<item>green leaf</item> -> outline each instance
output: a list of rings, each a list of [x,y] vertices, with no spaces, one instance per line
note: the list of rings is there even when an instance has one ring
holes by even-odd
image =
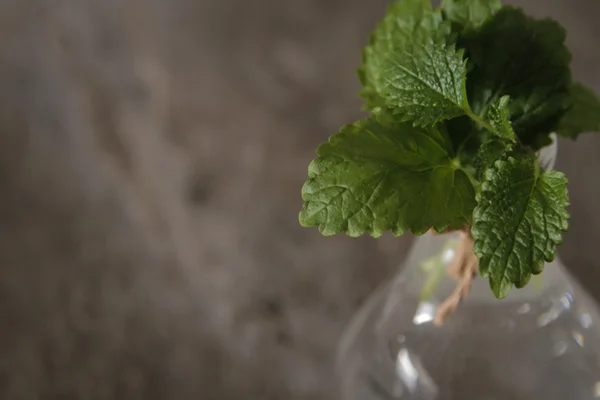
[[[468,96],[473,112],[479,115],[485,115],[490,104],[496,103],[502,96],[508,95],[512,98],[508,108],[513,127],[523,144],[528,145],[539,142],[538,135],[547,135],[556,129],[558,122],[569,105],[569,95],[568,91],[571,79],[569,64],[572,57],[564,43],[565,31],[557,22],[548,19],[536,20],[526,16],[522,10],[505,6],[495,14],[477,30],[466,34],[458,40],[466,49],[473,67],[467,78]]]
[[[487,141],[486,132],[481,130],[469,116],[463,116],[443,122],[453,145],[453,148],[462,165],[465,166],[471,164],[479,148],[483,142]]]
[[[323,235],[332,235],[343,232],[355,237],[367,232],[376,237],[391,229],[394,235],[400,235],[409,230],[416,234],[421,234],[433,227],[437,232],[450,228],[458,228],[471,221],[472,211],[475,205],[475,193],[468,176],[453,163],[450,157],[447,140],[436,128],[417,128],[405,123],[383,124],[373,117],[345,127],[317,150],[319,157],[312,162],[309,168],[309,178],[302,190],[304,205],[299,217],[303,226],[317,226]]]
[[[478,179],[483,179],[485,175],[486,170],[490,167],[497,161],[504,158],[507,154],[511,152],[517,143],[517,138],[510,121],[508,110],[509,96],[504,96],[499,99],[497,103],[489,106],[487,118],[492,129],[489,131],[493,136],[487,136],[487,141],[484,141],[477,150],[475,155],[472,160],[472,164],[475,170],[475,174]],[[479,137],[482,138],[486,136],[480,132]]]
[[[489,277],[491,289],[498,298],[505,297],[513,285],[519,288],[525,286],[533,274],[541,273],[545,262],[551,261],[555,258],[556,246],[562,242],[562,232],[568,228],[568,213],[566,209],[568,204],[567,181],[563,174],[555,171],[541,172],[534,153],[525,155],[519,154],[504,161],[498,161],[486,173],[486,178],[477,197],[478,204],[474,211],[474,222],[472,233],[475,239],[474,251],[479,258],[479,270],[482,276]]]
[[[473,165],[477,173],[477,178],[483,178],[487,169],[493,165],[497,161],[503,158],[509,152],[512,150],[512,146],[503,140],[497,139],[492,139],[482,145],[479,149],[473,161]]]
[[[557,129],[557,133],[568,138],[575,139],[579,134],[589,132],[600,132],[600,100],[594,92],[578,83],[574,83],[570,89],[570,93],[572,105],[568,112],[563,116]]]
[[[459,26],[461,31],[465,29],[476,28],[480,26],[503,6],[499,0],[444,0],[442,3],[442,8],[447,18],[455,24]]]
[[[494,128],[494,133],[499,137],[512,143],[516,143],[516,135],[512,127],[509,117],[508,108],[509,96],[502,96],[495,105],[490,105],[488,113],[488,118],[492,127]]]
[[[509,96],[504,96],[499,99],[497,103],[490,105],[487,117],[492,128],[490,132],[494,135],[479,147],[472,162],[476,172],[476,176],[480,179],[484,178],[486,170],[490,167],[497,161],[505,157],[510,152],[511,152],[517,143],[517,138],[510,121],[508,110]]]
[[[432,125],[439,121],[449,119],[466,114],[470,111],[466,93],[466,69],[462,50],[456,50],[453,45],[448,45],[431,41],[421,41],[415,40],[400,48],[395,48],[383,62],[383,72],[380,76],[383,96],[388,107],[403,120],[412,121],[416,125],[423,126]]]
[[[463,50],[456,50],[454,44],[447,44],[450,39],[450,24],[444,20],[439,12],[433,10],[428,0],[406,0],[392,3],[385,17],[371,36],[370,44],[363,51],[363,64],[358,73],[363,86],[361,95],[365,100],[369,109],[381,108],[390,109],[402,121],[410,121],[419,126],[433,125],[437,122],[470,113],[466,92],[466,63],[463,57]]]
[[[363,51],[363,64],[358,70],[358,74],[363,87],[360,93],[365,101],[368,109],[387,106],[382,95],[384,80],[382,76],[384,72],[383,63],[394,49],[400,49],[409,44],[414,40],[424,41],[431,40],[442,41],[450,31],[449,25],[444,22],[439,12],[433,11],[429,0],[404,0],[392,3],[388,8],[386,15],[371,35],[369,44]]]

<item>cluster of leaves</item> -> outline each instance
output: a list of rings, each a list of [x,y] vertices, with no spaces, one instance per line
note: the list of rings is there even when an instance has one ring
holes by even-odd
[[[317,150],[318,157],[309,165],[309,178],[302,190],[304,205],[299,215],[302,226],[318,226],[322,235],[347,234],[355,238],[366,232],[377,238],[389,229],[395,235],[411,232],[419,236],[431,229],[439,232],[471,225],[481,275],[489,278],[491,289],[498,298],[504,297],[513,286],[522,287],[552,259],[568,225],[566,177],[561,173],[541,169],[535,151],[551,143],[551,132],[573,139],[580,133],[600,130],[600,100],[588,89],[572,81],[570,67],[571,54],[565,45],[565,31],[556,21],[532,19],[520,9],[501,5],[500,0],[444,0],[440,8],[434,9],[428,0],[401,0],[390,5],[385,16],[372,34],[363,54],[363,63],[358,72],[363,87],[361,91],[369,117],[344,127]]]

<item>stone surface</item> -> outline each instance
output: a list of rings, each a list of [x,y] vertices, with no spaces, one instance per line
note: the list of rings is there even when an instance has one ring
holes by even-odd
[[[386,1],[158,0],[4,0],[0,2],[0,370],[0,398],[5,399],[326,400],[335,398],[333,355],[339,334],[358,305],[400,262],[410,239],[321,238],[317,231],[298,227],[299,191],[317,144],[360,114],[355,71],[368,31],[382,14]],[[558,166],[570,176],[572,197],[572,227],[561,250],[564,260],[595,294],[600,294],[597,243],[600,233],[600,217],[597,211],[600,137],[587,136],[576,144],[561,142]],[[600,90],[600,52],[598,48],[600,3],[596,1],[531,0],[519,2],[534,14],[555,16],[568,27],[576,77]]]

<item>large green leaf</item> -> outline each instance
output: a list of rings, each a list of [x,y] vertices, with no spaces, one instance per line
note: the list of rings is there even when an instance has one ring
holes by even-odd
[[[380,77],[383,81],[381,92],[389,108],[403,120],[411,121],[415,124],[423,126],[432,125],[439,121],[453,118],[469,113],[469,108],[466,92],[466,74],[465,63],[462,50],[456,50],[453,45],[448,45],[427,40],[423,42],[416,40],[411,43],[394,49],[383,63],[383,72]]]
[[[386,123],[370,118],[344,127],[339,134],[332,136],[329,142],[320,146],[317,152],[319,157],[312,162],[309,168],[309,178],[302,190],[304,206],[300,214],[300,223],[305,226],[318,226],[322,234],[331,235],[344,232],[351,236],[360,236],[367,231],[376,238],[389,229],[397,236],[409,230],[415,234],[422,234],[431,228],[442,231],[450,227],[457,228],[471,221],[472,211],[475,205],[475,193],[468,176],[451,161],[446,138],[435,128],[417,128],[405,123]]]
[[[548,19],[536,20],[526,16],[522,10],[505,6],[491,17],[480,29],[469,32],[458,40],[465,47],[472,64],[472,69],[467,76],[468,96],[473,112],[480,115],[485,115],[489,106],[496,103],[502,96],[509,95],[511,100],[508,106],[513,128],[524,144],[536,146],[543,141],[538,138],[539,135],[547,135],[556,129],[558,122],[569,106],[569,89],[571,78],[569,64],[572,57],[564,43],[565,31],[557,22]]]
[[[474,251],[479,258],[479,270],[482,276],[489,277],[491,289],[498,298],[505,297],[513,285],[519,288],[525,286],[533,274],[541,273],[545,262],[551,261],[555,258],[556,246],[562,242],[562,232],[568,228],[568,213],[566,209],[568,203],[567,180],[562,173],[554,171],[541,172],[534,154],[520,154],[503,161],[497,161],[492,168],[488,169],[480,192],[477,197],[478,204],[474,211],[474,221],[472,232],[475,239]]]
[[[382,76],[384,70],[383,64],[393,50],[402,48],[416,40],[424,42],[430,40],[443,41],[450,30],[449,25],[444,23],[440,13],[434,11],[429,0],[405,0],[393,2],[389,7],[386,14],[371,35],[369,44],[363,51],[363,64],[358,70],[358,74],[363,87],[360,95],[365,99],[367,108],[372,109],[376,107],[385,107],[385,101],[382,97],[382,92],[385,81]]]
[[[442,3],[442,8],[447,18],[459,27],[460,31],[467,29],[476,28],[480,26],[496,12],[502,7],[500,0],[444,0]]]
[[[570,87],[570,93],[572,105],[568,112],[563,116],[557,129],[557,133],[568,138],[575,139],[580,133],[595,132],[600,132],[600,100],[594,92],[580,84],[576,83]]]

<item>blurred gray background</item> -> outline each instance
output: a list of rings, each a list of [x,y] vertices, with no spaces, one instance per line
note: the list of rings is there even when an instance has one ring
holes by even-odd
[[[52,0],[0,0],[0,399],[320,400],[336,399],[332,357],[343,326],[368,294],[400,265],[411,238],[321,238],[316,229],[299,228],[300,190],[316,146],[344,124],[360,117],[356,69],[369,32],[383,13],[386,0]],[[565,262],[596,296],[600,295],[599,216],[600,136],[587,135],[576,143],[560,142],[558,167],[570,177],[572,227],[560,251]],[[557,17],[568,29],[575,77],[600,91],[600,2],[596,0],[526,0],[516,2],[535,15]]]

